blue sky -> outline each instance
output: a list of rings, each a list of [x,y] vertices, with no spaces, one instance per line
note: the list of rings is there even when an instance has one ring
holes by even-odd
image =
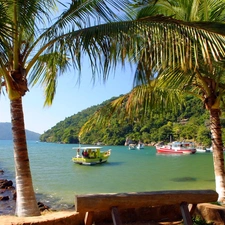
[[[82,73],[80,85],[77,84],[77,71],[72,70],[59,78],[56,95],[53,103],[51,107],[43,107],[44,103],[44,97],[42,88],[39,86],[33,88],[23,97],[23,101],[25,124],[26,129],[39,133],[43,133],[61,121],[85,109],[94,105],[100,104],[104,101],[109,99],[129,92],[133,86],[134,71],[131,70],[128,64],[125,69],[118,68],[115,73],[111,73],[108,80],[105,84],[98,79],[93,86],[91,70],[86,63]],[[0,95],[0,122],[10,122],[10,103],[7,96]]]
[[[53,103],[51,107],[43,107],[44,103],[44,97],[42,88],[39,86],[32,88],[23,98],[23,105],[25,124],[25,128],[34,132],[43,133],[61,121],[85,109],[94,105],[100,104],[104,101],[109,99],[112,97],[116,97],[122,94],[128,93],[133,87],[134,70],[133,72],[128,64],[125,69],[118,68],[115,73],[111,73],[108,80],[105,84],[100,80],[96,80],[95,85],[93,85],[92,78],[92,73],[89,64],[87,64],[85,59],[83,65],[80,85],[77,84],[77,71],[73,71],[73,69],[59,78],[56,95]],[[10,122],[11,119],[10,114],[10,103],[7,96],[0,95],[0,122]],[[59,11],[63,11],[63,7],[59,5]]]

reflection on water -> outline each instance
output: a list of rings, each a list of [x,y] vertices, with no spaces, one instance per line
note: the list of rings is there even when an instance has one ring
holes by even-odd
[[[171,179],[172,181],[177,182],[192,182],[197,181],[197,178],[191,177],[177,177],[179,178],[175,178]]]

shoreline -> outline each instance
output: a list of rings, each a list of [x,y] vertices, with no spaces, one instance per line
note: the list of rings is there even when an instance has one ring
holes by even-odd
[[[85,215],[79,215],[79,212],[76,212],[74,206],[66,209],[55,210],[49,207],[44,205],[43,203],[37,202],[40,210],[41,214],[40,216],[26,217],[17,217],[15,214],[16,203],[15,196],[15,186],[10,186],[4,189],[0,187],[0,194],[1,192],[0,198],[3,197],[8,196],[9,198],[5,200],[0,200],[0,224],[5,225],[30,225],[34,224],[39,225],[51,225],[49,224],[59,225],[63,224],[70,225],[79,225],[83,220],[82,216]],[[213,217],[213,221],[221,221],[221,219],[225,213],[225,207],[214,205],[208,203],[204,203],[200,204],[198,210],[201,211],[200,216],[202,212],[206,212],[206,214],[206,218],[210,220]],[[157,222],[153,220],[147,221],[128,221],[123,224],[128,225],[146,225],[169,224],[182,224],[182,220],[178,220],[167,222],[162,223],[158,221]],[[113,223],[109,220],[105,218],[100,216],[102,212],[98,216],[102,219],[98,221],[100,225],[113,225]],[[214,216],[207,218],[211,213]],[[219,211],[220,211],[221,216],[217,216]],[[1,179],[8,182],[10,180]],[[217,224],[216,222],[212,224]],[[203,208],[201,209],[201,205]]]
[[[0,191],[0,216],[3,215],[13,215],[15,214],[16,202],[16,190],[14,186],[12,181],[4,178],[0,178],[0,186],[1,184]]]
[[[9,176],[8,172],[2,169],[0,169],[0,216],[13,216],[15,215],[16,205],[16,190],[15,186],[13,182],[14,178],[10,176]],[[48,205],[44,202],[49,202],[48,200],[44,201],[46,200],[41,201],[39,200],[41,195],[41,199],[47,199],[43,194],[39,193],[35,193],[37,203],[41,212],[41,213],[45,211],[51,212],[70,211],[74,209],[74,205],[69,205],[65,203],[58,204],[54,205],[53,202],[57,201],[57,199],[52,199],[52,201],[53,207],[52,205]]]
[[[15,187],[12,186],[12,187],[4,189],[1,189],[0,187],[0,216],[13,216],[15,215],[16,205],[16,200],[14,196],[15,194]],[[36,197],[37,203],[41,213],[44,214],[50,212],[70,211],[71,211],[75,209],[75,206],[73,205],[68,205],[62,204],[61,208],[60,206],[58,206],[53,208],[53,207],[42,202],[38,201],[38,200]],[[1,178],[0,180],[1,182]]]

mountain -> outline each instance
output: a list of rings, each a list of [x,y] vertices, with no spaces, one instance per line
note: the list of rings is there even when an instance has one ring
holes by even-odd
[[[113,115],[109,120],[107,126],[101,126],[100,124],[96,124],[85,134],[79,136],[80,129],[95,112],[100,108],[115,99],[115,97],[99,104],[83,110],[59,122],[53,127],[40,136],[40,141],[45,142],[72,143],[92,144],[101,143],[107,145],[124,145],[125,141],[128,139],[134,143],[141,141],[146,144],[154,144],[162,141],[167,142],[174,140],[189,140],[201,143],[201,145],[209,146],[211,143],[211,134],[209,128],[209,114],[202,106],[202,102],[198,99],[188,95],[185,99],[185,105],[179,105],[176,110],[164,110],[162,115],[161,111],[155,111],[151,109],[148,109],[148,115],[144,119],[141,112],[137,117],[130,119],[123,115]],[[220,121],[223,128],[225,126],[225,119]],[[225,118],[225,112],[222,112],[221,117]],[[224,130],[224,142],[225,144],[225,128]]]
[[[0,140],[12,140],[12,131],[11,127],[12,129],[11,123],[7,122],[0,122]],[[40,134],[32,131],[26,130],[25,129],[26,133],[27,140],[39,140],[40,136]]]

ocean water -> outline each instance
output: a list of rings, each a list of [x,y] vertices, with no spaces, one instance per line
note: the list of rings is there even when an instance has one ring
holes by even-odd
[[[198,189],[215,189],[212,153],[198,153],[191,155],[160,155],[156,153],[155,147],[146,147],[140,150],[130,150],[125,146],[103,146],[103,150],[112,149],[110,158],[107,163],[93,166],[86,166],[74,164],[70,159],[77,153],[72,148],[78,145],[68,144],[45,143],[32,141],[28,141],[28,148],[34,188],[37,196],[37,200],[42,202],[54,209],[62,209],[74,206],[74,198],[76,194],[101,193],[135,192],[165,190],[176,190],[181,189],[185,190]],[[13,153],[13,145],[12,141],[0,140],[0,168],[5,171],[4,175],[5,179],[11,179],[15,183],[15,179]]]

